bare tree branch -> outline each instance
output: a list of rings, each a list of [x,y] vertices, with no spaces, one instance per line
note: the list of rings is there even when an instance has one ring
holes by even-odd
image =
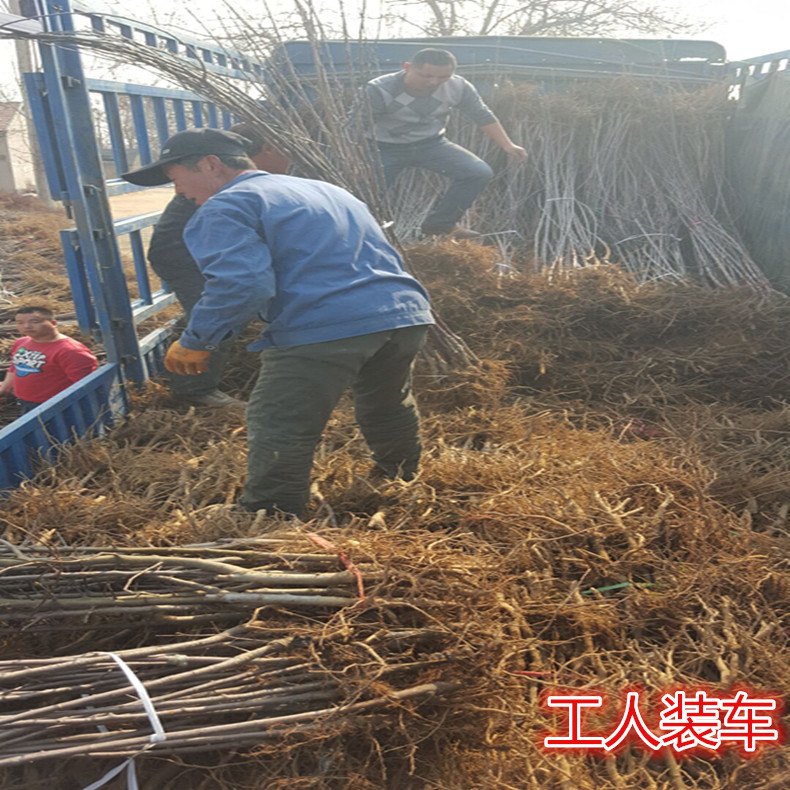
[[[631,31],[635,34],[674,34],[693,31],[695,25],[680,14],[677,9],[644,0],[528,0],[524,3],[513,0],[391,0],[391,11],[385,16],[392,27],[404,22],[430,35],[448,36],[455,35],[528,35],[532,36],[619,35]],[[393,29],[392,36],[399,32]]]

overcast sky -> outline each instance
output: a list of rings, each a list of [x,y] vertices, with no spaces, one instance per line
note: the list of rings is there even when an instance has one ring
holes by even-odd
[[[748,58],[779,51],[790,50],[790,0],[646,0],[646,4],[659,8],[678,9],[686,17],[697,20],[707,28],[704,33],[693,36],[716,41],[725,47],[730,59]],[[371,13],[381,3],[387,4],[387,0],[345,0],[342,4],[337,0],[313,0],[314,6],[332,9],[345,7],[347,17],[351,19],[358,14],[356,8],[367,7]],[[171,0],[163,6],[168,10],[183,7],[193,10],[202,6],[208,11],[215,11],[223,6],[223,0]],[[252,0],[234,0],[234,7],[248,9],[256,7],[264,8],[266,4]],[[295,5],[289,0],[268,0],[269,8],[289,10]],[[124,0],[108,0],[127,9],[131,5]],[[139,7],[145,5],[152,0],[142,0]],[[265,19],[267,14],[261,13],[258,18]],[[160,3],[153,7],[164,8]]]
[[[689,8],[689,12],[709,26],[702,36],[722,44],[726,49],[730,60],[749,58],[790,49],[790,0],[686,0],[676,5]]]
[[[716,41],[725,47],[730,59],[748,58],[790,49],[790,0],[645,0],[645,4],[659,8],[678,9],[683,16],[700,22],[707,30],[692,37]],[[345,0],[342,4],[337,0],[312,0],[316,7],[330,9],[329,13],[342,6],[346,9],[347,18],[352,19],[358,15],[358,8],[367,7],[371,16],[380,3],[387,4],[387,0]],[[172,10],[180,7],[194,11],[202,7],[209,13],[215,12],[224,5],[224,0],[170,0],[166,5],[154,3],[154,8]],[[252,0],[234,0],[233,7],[248,9],[259,7],[263,9],[267,3]],[[268,6],[273,9],[291,10],[295,4],[290,0],[268,0]],[[130,7],[126,0],[97,0],[121,7]],[[140,0],[139,7],[150,4],[152,0]],[[257,18],[265,21],[267,14],[262,12]]]

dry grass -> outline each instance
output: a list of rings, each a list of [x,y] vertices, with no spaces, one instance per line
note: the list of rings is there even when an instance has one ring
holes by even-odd
[[[649,760],[633,747],[606,760],[542,752],[537,743],[553,724],[539,696],[556,685],[602,689],[616,698],[633,684],[651,693],[679,684],[724,690],[739,682],[786,696],[790,690],[787,638],[790,575],[788,571],[787,334],[790,312],[785,299],[747,291],[712,292],[681,284],[637,286],[629,276],[609,267],[591,267],[559,278],[497,277],[495,252],[476,245],[445,245],[412,249],[411,264],[430,289],[441,314],[483,360],[477,368],[438,378],[423,368],[416,377],[423,406],[426,453],[420,477],[409,484],[376,481],[347,404],[335,413],[317,455],[313,528],[385,578],[371,591],[371,607],[302,617],[264,609],[255,616],[270,630],[287,626],[314,643],[323,667],[342,677],[371,677],[372,657],[359,652],[358,641],[395,628],[430,628],[440,634],[413,652],[418,682],[442,679],[462,684],[452,695],[332,723],[309,734],[293,732],[274,747],[138,761],[143,787],[464,790],[552,789],[769,790],[790,771],[787,749],[769,748],[748,762],[733,752]],[[171,547],[250,534],[250,521],[211,508],[234,500],[244,473],[244,431],[240,416],[172,410],[161,388],[140,394],[132,417],[103,441],[85,442],[64,451],[60,462],[8,497],[2,509],[3,539],[20,546],[45,545],[61,554],[86,545]],[[74,761],[61,769],[63,789],[100,776],[100,764]],[[65,648],[55,635],[29,634],[22,643],[32,656]],[[254,357],[238,350],[234,361],[236,392],[243,392],[254,373]],[[126,648],[148,637],[130,628],[116,636],[102,632],[102,649]],[[7,773],[4,788],[44,787],[40,772]],[[6,632],[6,650],[18,655],[21,639]],[[278,520],[263,520],[255,528],[282,528]]]

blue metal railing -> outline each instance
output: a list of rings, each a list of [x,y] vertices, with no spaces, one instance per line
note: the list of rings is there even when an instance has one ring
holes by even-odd
[[[157,49],[165,49],[171,53],[199,61],[201,68],[238,79],[257,81],[262,79],[264,68],[262,63],[235,50],[218,45],[197,40],[186,35],[172,33],[139,21],[105,12],[100,12],[91,7],[91,3],[80,0],[72,0],[71,9],[86,16],[95,31],[105,33],[115,32],[122,37],[135,40]]]
[[[229,128],[233,122],[233,115],[194,93],[187,91],[91,79],[86,81],[89,93],[100,96],[105,107],[111,110],[106,117],[115,172],[119,174],[140,165],[148,164],[155,159],[160,147],[169,136],[190,126],[213,126],[219,128]],[[106,188],[109,196],[137,191],[141,188],[117,178],[107,179]],[[125,99],[128,103],[126,125],[122,116],[120,99]]]
[[[479,76],[505,73],[509,76],[535,79],[607,76],[624,74],[693,83],[721,79],[724,75],[726,52],[720,44],[705,40],[571,38],[510,36],[465,36],[461,37],[368,40],[364,41],[324,41],[318,44],[308,41],[288,41],[273,48],[269,69],[287,78],[309,81],[317,73],[316,60],[336,75],[355,74],[376,75],[396,70],[418,50],[424,47],[445,47],[452,50],[464,74]]]
[[[58,446],[79,436],[101,434],[114,419],[128,412],[127,384],[139,383],[163,370],[163,358],[172,330],[167,325],[139,340],[136,325],[175,301],[165,284],[158,290],[152,287],[146,265],[143,233],[157,222],[160,211],[114,221],[108,200],[109,196],[142,190],[120,179],[118,174],[153,161],[166,138],[189,126],[229,127],[234,121],[230,113],[190,91],[86,78],[78,47],[39,44],[43,72],[23,76],[51,195],[63,203],[76,225],[60,235],[78,323],[83,332],[92,334],[103,343],[109,363],[0,431],[0,489],[10,488],[32,473],[39,458],[53,459]],[[259,80],[263,65],[237,52],[164,31],[144,23],[97,11],[79,0],[28,0],[23,12],[39,21],[47,32],[76,32],[80,23],[104,35],[116,35],[198,61],[200,68],[245,80]],[[138,296],[131,298],[117,239],[128,236]],[[98,107],[103,115],[98,121],[109,143],[109,156],[104,162],[94,112]],[[114,171],[108,179],[104,164],[111,164]]]
[[[33,474],[39,459],[54,460],[59,446],[72,441],[78,436],[101,435],[123,411],[123,399],[120,394],[119,365],[109,364],[103,366],[0,431],[0,490],[14,487]]]
[[[766,77],[773,73],[790,69],[790,49],[758,57],[729,63],[728,69],[734,83],[744,85],[748,80],[757,81]]]

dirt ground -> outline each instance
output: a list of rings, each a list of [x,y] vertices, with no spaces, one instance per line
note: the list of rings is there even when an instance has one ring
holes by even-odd
[[[144,191],[113,196],[109,198],[112,215],[114,220],[126,218],[164,209],[167,204],[172,198],[174,194],[173,187],[169,185],[164,187],[144,190]],[[131,248],[128,235],[118,237],[121,254],[131,260]],[[143,244],[147,248],[153,228],[149,227],[142,231]],[[158,279],[156,283],[158,288]]]
[[[174,195],[172,186],[145,190],[145,191],[114,196],[109,198],[114,220],[163,209]]]

